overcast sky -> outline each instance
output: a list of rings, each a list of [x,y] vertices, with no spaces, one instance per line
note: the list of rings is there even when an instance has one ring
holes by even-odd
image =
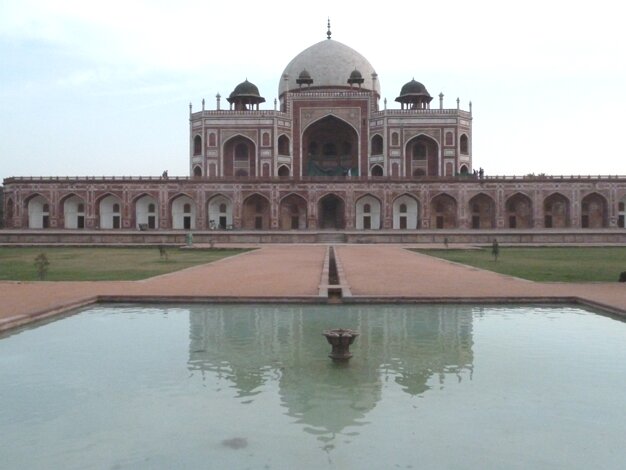
[[[434,96],[433,107],[438,107],[438,93],[444,92],[444,107],[455,107],[459,96],[463,110],[473,101],[473,167],[484,167],[486,174],[626,174],[626,154],[620,140],[624,134],[626,103],[626,27],[618,0],[509,2],[478,0],[427,2],[388,1],[370,4],[320,0],[313,2],[254,1],[148,0],[93,2],[81,0],[0,0],[0,177],[40,175],[160,175],[166,168],[171,175],[188,175],[188,104],[199,110],[204,97],[208,109],[214,109],[216,92],[225,97],[246,77],[258,86],[266,100],[265,109],[273,109],[281,73],[295,54],[326,38],[326,19],[330,15],[333,38],[361,52],[375,67],[389,108],[397,107],[394,100],[403,84],[415,77]]]

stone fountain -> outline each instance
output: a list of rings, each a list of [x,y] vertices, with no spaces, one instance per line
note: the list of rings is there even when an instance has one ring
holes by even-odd
[[[326,338],[329,344],[333,347],[329,356],[334,362],[346,362],[352,357],[352,353],[349,350],[349,346],[353,344],[359,334],[360,333],[350,329],[338,328],[340,329],[334,329],[326,330],[322,333]]]

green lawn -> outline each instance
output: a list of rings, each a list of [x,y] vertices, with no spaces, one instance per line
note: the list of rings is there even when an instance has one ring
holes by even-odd
[[[500,247],[498,261],[494,261],[491,251],[491,247],[475,250],[459,250],[455,249],[443,250],[413,250],[426,254],[500,273],[536,281],[586,282],[601,281],[617,281],[621,272],[626,271],[626,247]]]
[[[0,247],[0,280],[21,280],[25,281],[38,279],[35,258],[41,253],[45,254],[49,262],[46,280],[56,281],[97,280],[138,280],[200,264],[207,263],[247,251],[246,249],[213,249],[209,250],[166,248],[167,259],[161,257],[158,247],[139,248],[49,247],[40,248]]]

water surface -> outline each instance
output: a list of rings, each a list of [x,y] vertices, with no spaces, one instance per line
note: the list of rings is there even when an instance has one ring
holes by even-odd
[[[223,468],[233,469],[356,468],[551,468],[622,468],[626,457],[626,323],[571,306],[337,306],[249,305],[170,306],[104,305],[34,328],[25,329],[0,339],[0,454],[6,468],[52,469]],[[351,349],[355,356],[347,366],[336,366],[327,357],[330,347],[320,332],[330,327],[348,327],[362,333]]]

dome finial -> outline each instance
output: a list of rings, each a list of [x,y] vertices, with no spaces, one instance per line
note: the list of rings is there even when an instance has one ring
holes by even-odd
[[[332,35],[330,28],[330,18],[328,18],[327,27],[327,39],[331,40],[331,33]]]

